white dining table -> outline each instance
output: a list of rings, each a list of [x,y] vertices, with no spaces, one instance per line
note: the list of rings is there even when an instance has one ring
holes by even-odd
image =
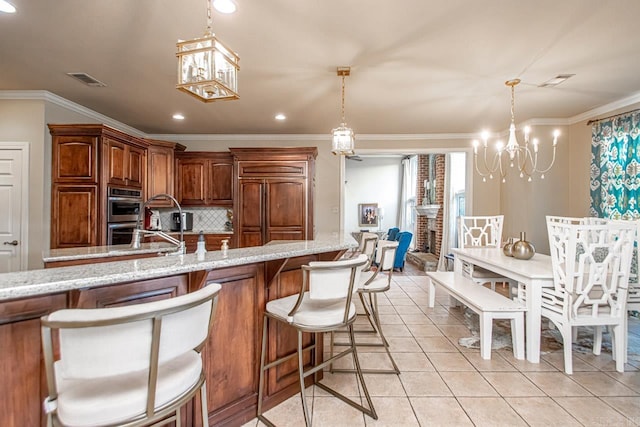
[[[481,267],[518,282],[524,291],[523,301],[527,306],[525,327],[526,343],[526,357],[529,362],[539,363],[540,359],[542,287],[553,287],[553,274],[551,256],[537,253],[529,260],[521,260],[504,255],[501,248],[465,248],[463,249],[452,249],[454,255],[454,273],[463,275],[463,266],[465,262]]]

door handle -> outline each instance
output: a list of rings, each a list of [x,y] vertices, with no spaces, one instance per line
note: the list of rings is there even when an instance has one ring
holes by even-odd
[[[8,241],[6,241],[2,244],[5,245],[11,245],[16,246],[18,245],[18,241],[16,240],[14,240],[10,242]]]

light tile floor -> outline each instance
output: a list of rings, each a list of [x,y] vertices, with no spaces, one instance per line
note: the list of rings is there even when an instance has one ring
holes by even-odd
[[[379,299],[381,320],[394,357],[401,371],[400,375],[367,374],[365,379],[379,418],[375,421],[316,387],[307,388],[314,426],[562,426],[640,426],[640,321],[632,317],[630,323],[630,356],[624,373],[617,373],[610,353],[603,352],[600,356],[574,351],[574,375],[564,375],[562,346],[543,344],[543,353],[539,365],[514,359],[511,348],[494,349],[490,361],[480,359],[479,350],[462,346],[457,341],[471,335],[461,308],[449,307],[449,297],[437,296],[436,308],[427,308],[427,287],[424,273],[408,265],[404,273],[394,273],[394,287]],[[265,415],[278,426],[305,426],[299,394],[268,411]],[[326,372],[324,381],[349,396],[360,397],[356,375]],[[358,353],[363,368],[389,368],[390,364],[381,348],[359,346]],[[348,356],[338,361],[337,366],[352,367]],[[263,426],[255,419],[245,426]]]

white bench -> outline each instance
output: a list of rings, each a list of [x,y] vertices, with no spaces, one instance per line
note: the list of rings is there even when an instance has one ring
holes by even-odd
[[[435,304],[435,286],[447,291],[449,295],[463,303],[480,316],[480,347],[481,357],[487,360],[491,358],[492,326],[493,319],[511,319],[511,327],[513,351],[516,359],[524,359],[524,313],[526,309],[525,305],[509,299],[498,293],[482,286],[467,278],[452,272],[427,272],[427,278],[429,289],[429,307],[433,308]]]

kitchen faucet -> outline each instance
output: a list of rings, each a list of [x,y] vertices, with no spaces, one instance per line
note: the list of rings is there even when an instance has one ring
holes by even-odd
[[[181,206],[175,198],[168,194],[162,193],[153,196],[146,201],[145,201],[140,210],[136,222],[136,227],[133,233],[131,247],[138,250],[140,247],[141,236],[146,235],[157,236],[177,246],[177,253],[182,254],[186,253],[186,249],[184,241],[184,226]],[[171,236],[160,230],[145,230],[142,225],[141,216],[144,212],[147,205],[151,202],[160,199],[169,199],[176,205],[179,211],[180,225],[180,239],[178,240]]]

